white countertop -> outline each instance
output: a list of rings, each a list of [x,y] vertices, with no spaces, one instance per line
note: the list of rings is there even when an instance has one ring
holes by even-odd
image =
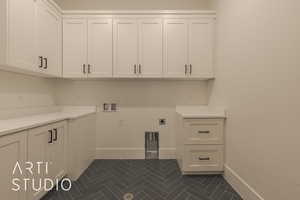
[[[43,114],[34,115],[17,118],[8,119],[4,120],[0,120],[0,136],[1,136],[33,128],[60,121],[74,119],[85,116],[91,114],[96,113],[96,107],[77,107],[73,106],[75,107],[62,107],[60,111],[59,112],[55,112]]]
[[[217,108],[205,106],[176,106],[176,112],[182,116],[184,118],[203,118],[207,119],[218,118],[226,118],[226,112],[224,108]]]

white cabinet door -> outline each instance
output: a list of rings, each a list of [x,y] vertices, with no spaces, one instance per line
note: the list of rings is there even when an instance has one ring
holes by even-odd
[[[56,180],[60,180],[66,173],[66,159],[67,153],[66,155],[67,150],[66,145],[67,136],[66,123],[64,122],[60,122],[62,123],[57,123],[53,125],[52,125],[51,129],[53,136],[53,145],[48,145],[49,149],[49,159],[51,163],[49,167],[49,174],[52,179],[56,182]]]
[[[189,70],[190,76],[195,77],[213,77],[213,60],[214,28],[214,20],[210,19],[199,19],[197,20],[191,20],[189,23]]]
[[[161,19],[140,19],[139,22],[139,62],[138,71],[141,77],[161,77],[163,69],[163,27]]]
[[[54,145],[53,142],[53,133],[51,138],[51,126],[44,126],[42,127],[36,128],[29,131],[28,142],[28,161],[33,163],[35,164],[38,162],[43,162],[40,172],[38,172],[38,168],[37,167],[33,168],[33,174],[29,174],[28,178],[32,179],[39,180],[41,179],[43,183],[44,178],[52,178],[48,170],[48,172],[47,173],[46,168],[45,169],[46,163],[50,163],[50,156],[49,147],[50,145]],[[31,186],[27,192],[28,196],[28,200],[37,200],[43,196],[43,195],[47,192],[42,189],[38,191],[34,191]],[[51,167],[51,165],[48,166]]]
[[[112,67],[113,57],[112,24],[112,19],[89,19],[88,22],[88,77],[112,77]]]
[[[188,21],[181,19],[166,19],[164,23],[165,38],[165,66],[164,75],[167,77],[185,77],[187,73],[188,55],[188,43],[187,39],[188,35]]]
[[[69,151],[68,156],[68,177],[76,181],[79,177],[95,158],[95,151],[96,147],[95,143],[96,135],[96,115],[89,115],[84,117],[69,121],[68,126],[69,135],[68,140],[69,145],[68,146]]]
[[[38,42],[37,40],[38,47],[38,53],[39,57],[43,61],[39,60],[39,68],[45,73],[50,75],[57,76],[61,75],[61,65],[59,61],[60,47],[60,20],[59,16],[42,2],[38,0],[37,7],[37,33]]]
[[[19,170],[16,170],[14,174],[13,173],[14,168],[17,162],[20,164],[22,169],[24,169],[24,165],[27,159],[27,132],[23,132],[21,133],[17,133],[13,135],[5,136],[0,137],[0,156],[1,160],[0,169],[0,190],[1,198],[12,200],[26,200],[26,195],[24,191],[15,192],[11,189],[16,187],[12,183],[13,178],[17,178],[23,181],[24,175],[19,174]],[[20,186],[24,186],[21,183]],[[17,182],[18,184],[21,182]]]
[[[135,77],[139,74],[137,72],[138,54],[138,25],[136,19],[116,19],[114,22],[114,76],[119,77]]]
[[[66,173],[66,166],[67,146],[66,142],[67,138],[67,130],[66,122],[61,122],[50,125],[48,125],[33,129],[29,131],[28,142],[28,161],[33,163],[35,167],[33,169],[33,174],[29,174],[30,179],[40,180],[41,178],[43,184],[45,178],[52,179],[54,184],[61,179]],[[47,192],[43,190],[45,186],[42,184],[42,189],[38,191],[35,191],[31,188],[29,188],[28,195],[28,200],[38,200]],[[40,170],[36,167],[37,162],[42,162]],[[49,187],[49,185],[46,186]]]
[[[37,67],[38,57],[36,56],[35,33],[35,0],[7,0],[8,17],[7,21],[8,25],[8,57],[7,64],[15,67],[32,71],[38,71],[38,65]]]
[[[87,60],[87,20],[83,19],[65,19],[63,23],[63,77],[77,78],[86,77],[87,75],[87,64],[86,66]]]

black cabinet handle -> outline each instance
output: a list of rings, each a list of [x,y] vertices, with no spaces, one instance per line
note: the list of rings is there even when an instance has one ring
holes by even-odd
[[[185,74],[187,74],[187,67],[188,67],[186,63],[185,68]]]
[[[136,75],[137,71],[137,65],[135,63],[134,68],[134,72]]]
[[[41,56],[39,56],[40,62],[39,68],[43,68],[43,57]]]
[[[199,157],[198,159],[201,161],[209,161],[211,159],[208,157]]]
[[[47,131],[50,133],[50,140],[48,142],[49,144],[53,143],[53,131],[51,130]]]
[[[86,66],[87,65],[83,64],[83,73],[86,74]]]
[[[209,134],[211,132],[209,131],[198,131],[199,134]]]
[[[53,141],[57,141],[58,138],[57,135],[58,132],[56,128],[52,130],[54,130],[54,137]]]
[[[141,64],[139,64],[139,74],[141,74],[142,73],[141,68]]]
[[[89,75],[91,72],[91,66],[92,65],[88,64],[88,71]]]
[[[44,69],[47,69],[48,67],[48,59],[46,58],[44,58],[45,65]]]
[[[192,64],[190,64],[190,74],[192,74]]]

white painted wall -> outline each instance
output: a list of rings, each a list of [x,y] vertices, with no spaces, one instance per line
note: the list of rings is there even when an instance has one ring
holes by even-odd
[[[152,1],[146,0],[108,0],[83,0],[85,1],[79,0],[55,0],[62,8],[67,10],[71,9],[86,10],[115,10],[115,9],[119,10],[126,9],[124,10],[131,9],[144,9],[148,10],[155,9],[166,9],[170,10],[175,9],[210,9],[210,0],[183,0],[185,1],[179,0],[150,0]]]
[[[125,152],[133,154],[137,154],[136,158],[143,156],[144,136],[144,131],[160,131],[161,146],[164,154],[168,154],[174,150],[175,146],[174,124],[175,106],[180,104],[185,105],[192,105],[207,104],[207,83],[199,81],[161,81],[139,80],[127,80],[95,81],[75,81],[61,80],[56,82],[56,98],[58,104],[75,105],[99,105],[101,108],[103,103],[118,103],[120,106],[120,111],[115,113],[107,113],[99,112],[97,116],[97,139],[98,157],[104,157],[104,154],[110,154],[119,155]],[[159,117],[167,119],[167,126],[159,127],[158,122]]]
[[[0,71],[0,111],[1,109],[0,119],[5,110],[20,109],[25,109],[35,107],[39,107],[50,106],[55,104],[54,93],[53,81],[46,79],[29,76],[13,73],[8,72]]]
[[[216,81],[211,86],[211,95],[210,100],[212,105],[224,105],[228,107],[229,115],[226,130],[226,163],[233,170],[262,196],[266,200],[299,199],[300,193],[300,133],[299,125],[300,107],[300,94],[299,90],[300,82],[300,1],[292,0],[275,0],[271,1],[251,0],[220,0],[217,7],[218,19]],[[244,198],[250,200],[255,198]]]

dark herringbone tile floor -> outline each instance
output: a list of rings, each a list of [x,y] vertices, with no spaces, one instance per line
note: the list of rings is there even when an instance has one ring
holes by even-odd
[[[241,198],[233,189],[222,177],[217,175],[205,176],[182,176],[175,160],[95,160],[92,164],[78,180],[72,184],[72,188],[70,192],[56,191],[49,192],[42,200],[122,200],[125,193],[132,193],[134,196],[134,200],[241,200]]]

